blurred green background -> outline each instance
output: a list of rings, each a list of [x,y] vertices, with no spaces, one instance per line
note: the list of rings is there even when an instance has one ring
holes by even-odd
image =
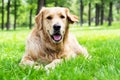
[[[29,28],[33,27],[34,23],[34,19],[36,14],[38,14],[38,13],[43,6],[48,7],[53,7],[57,6],[61,7],[65,7],[69,8],[71,12],[79,17],[79,22],[80,26],[84,26],[84,24],[90,26],[94,26],[103,25],[105,21],[106,23],[107,21],[108,25],[111,25],[113,21],[120,21],[120,0],[0,0],[0,28],[3,29],[7,29],[7,30],[11,29],[15,29],[19,27],[25,27]]]

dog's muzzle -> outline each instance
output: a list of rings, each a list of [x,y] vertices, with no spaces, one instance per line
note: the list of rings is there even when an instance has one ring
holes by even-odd
[[[52,39],[56,42],[59,42],[62,38],[62,36],[60,31],[61,27],[62,26],[58,24],[54,24],[53,27],[53,31],[54,29],[53,35],[51,35]]]

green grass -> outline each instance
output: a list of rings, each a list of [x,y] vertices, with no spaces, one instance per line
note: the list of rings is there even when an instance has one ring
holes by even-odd
[[[22,68],[18,66],[20,60],[23,54],[24,54],[25,42],[27,36],[30,31],[31,30],[23,29],[25,30],[9,31],[0,31],[0,80],[120,80],[120,25],[119,27],[120,24],[113,24],[113,26],[111,27],[102,27],[104,26],[98,27],[93,27],[87,28],[89,27],[79,28],[72,28],[70,29],[72,33],[76,36],[80,44],[81,44],[87,48],[89,53],[93,56],[92,57],[90,60],[84,59],[84,57],[78,56],[77,58],[67,61],[64,62],[58,66],[53,70],[50,71],[50,73],[47,73],[44,69],[36,70],[29,68]]]

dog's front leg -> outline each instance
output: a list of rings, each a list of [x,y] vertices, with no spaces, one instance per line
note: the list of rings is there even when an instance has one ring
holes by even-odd
[[[24,55],[20,63],[19,64],[20,66],[24,66],[23,65],[32,67],[35,63],[33,59],[32,61],[32,58],[30,56],[26,55]]]
[[[49,64],[45,66],[46,71],[47,70],[50,69],[54,69],[56,65],[62,62],[62,59],[56,59],[54,60]]]
[[[32,67],[37,70],[39,70],[41,66],[40,65],[36,65],[35,61],[33,60],[32,59],[30,56],[24,55],[20,63],[19,62],[19,66],[28,66]]]

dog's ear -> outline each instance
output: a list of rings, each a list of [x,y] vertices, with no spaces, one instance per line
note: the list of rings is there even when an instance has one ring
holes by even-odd
[[[70,14],[70,12],[68,8],[65,8],[67,16],[69,23],[79,22],[78,21],[78,17],[74,15]]]
[[[44,6],[37,15],[36,14],[35,21],[36,25],[39,30],[41,30],[43,26],[43,15],[45,10]]]

